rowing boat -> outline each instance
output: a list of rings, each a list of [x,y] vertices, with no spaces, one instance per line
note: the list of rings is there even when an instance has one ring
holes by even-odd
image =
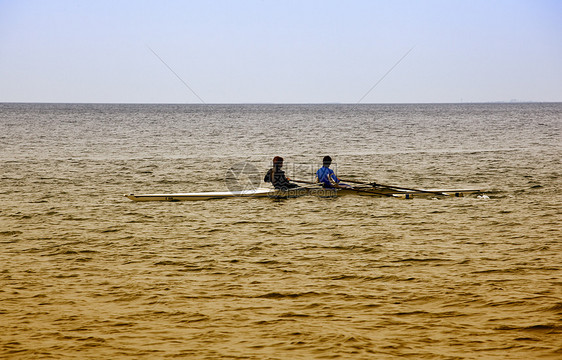
[[[410,199],[415,197],[440,196],[449,196],[462,197],[471,194],[480,193],[480,190],[468,189],[431,189],[409,190],[398,190],[386,187],[382,187],[378,188],[369,186],[342,188],[323,188],[319,186],[310,186],[291,189],[285,191],[272,188],[259,188],[247,190],[235,191],[212,192],[184,193],[128,194],[124,195],[131,200],[136,201],[192,201],[231,198],[261,198],[265,197],[274,198],[292,198],[307,195],[311,195],[321,197],[337,197],[347,195],[372,196],[379,197],[392,197]]]

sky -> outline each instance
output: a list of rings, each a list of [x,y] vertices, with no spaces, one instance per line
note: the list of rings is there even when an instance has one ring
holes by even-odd
[[[154,0],[98,0],[94,1],[60,0],[0,0],[0,102],[113,103],[356,103],[441,103],[516,101],[562,102],[562,1],[556,0],[339,0]]]

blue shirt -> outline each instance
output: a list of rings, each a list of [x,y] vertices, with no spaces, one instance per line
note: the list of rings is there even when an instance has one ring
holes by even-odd
[[[323,166],[323,167],[319,169],[316,173],[317,178],[318,177],[318,181],[322,183],[324,187],[333,187],[332,182],[339,183],[340,181],[335,175],[334,171],[331,169],[327,167]]]

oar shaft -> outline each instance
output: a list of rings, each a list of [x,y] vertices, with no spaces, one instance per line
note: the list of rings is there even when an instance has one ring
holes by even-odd
[[[319,185],[319,183],[308,181],[303,180],[299,180],[291,179],[290,181],[296,182],[298,183],[313,184]]]
[[[376,183],[367,183],[353,180],[343,179],[339,179],[344,182],[348,182],[357,184],[366,185],[372,186],[372,185]]]
[[[388,185],[378,183],[374,182],[370,183],[358,182],[359,181],[341,179],[341,181],[354,183],[358,184],[376,186],[374,185],[392,189],[410,191],[425,193],[429,193],[439,195],[448,195],[444,193],[439,191],[435,191],[418,189],[404,187]]]
[[[349,190],[354,191],[360,193],[365,193],[378,195],[390,197],[393,197],[393,195],[377,191],[373,189],[360,189],[352,187],[341,187],[341,189]],[[291,181],[299,183],[311,184],[320,185],[319,183],[302,180],[297,180],[291,179]],[[338,187],[333,188],[338,190]]]
[[[389,188],[400,190],[412,191],[424,193],[429,193],[439,195],[448,195],[444,193],[439,191],[435,191],[418,189],[401,187],[395,186],[387,185],[376,183],[376,185],[384,187]]]

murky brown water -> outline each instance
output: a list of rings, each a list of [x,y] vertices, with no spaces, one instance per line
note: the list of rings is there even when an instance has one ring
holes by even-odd
[[[28,105],[0,105],[0,358],[165,358],[303,359],[318,358],[372,359],[400,357],[438,359],[558,359],[562,357],[562,255],[561,104],[403,105],[258,105],[254,106]],[[247,162],[265,172],[273,155],[284,155],[289,176],[305,178],[325,154],[332,155],[339,176],[413,187],[480,188],[487,191],[488,201],[474,197],[406,200],[353,196],[330,199],[307,197],[278,201],[270,199],[235,199],[174,203],[134,203],[121,195],[134,192],[226,191],[225,173],[234,163]]]

